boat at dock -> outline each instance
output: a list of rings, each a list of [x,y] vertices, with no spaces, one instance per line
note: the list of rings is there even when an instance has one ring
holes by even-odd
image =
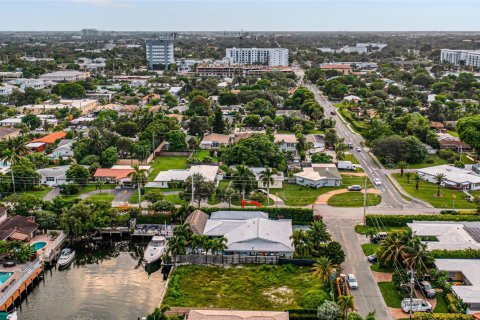
[[[163,236],[154,236],[151,240],[146,249],[144,253],[144,257],[143,260],[148,264],[152,263],[159,260],[166,251],[167,243],[166,238]]]
[[[60,256],[57,262],[57,265],[60,267],[64,267],[68,266],[73,262],[75,255],[75,251],[72,250],[68,248],[62,249]]]

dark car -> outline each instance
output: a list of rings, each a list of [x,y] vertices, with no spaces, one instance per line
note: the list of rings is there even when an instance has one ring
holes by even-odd
[[[424,280],[416,283],[416,287],[422,291],[426,298],[435,298],[436,294],[435,290],[429,282]]]
[[[376,244],[384,240],[388,235],[386,232],[380,232],[371,237],[370,241],[375,244]]]
[[[378,257],[377,254],[371,254],[373,255],[369,255],[367,258],[367,261],[371,263],[376,263],[378,261]]]

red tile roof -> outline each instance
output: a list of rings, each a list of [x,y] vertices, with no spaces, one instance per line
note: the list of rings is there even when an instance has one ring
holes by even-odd
[[[38,139],[33,140],[32,142],[42,142],[48,144],[52,144],[56,142],[57,140],[65,138],[67,133],[62,131],[58,132],[55,132]]]
[[[95,173],[94,176],[95,177],[114,178],[116,180],[122,179],[127,177],[129,173],[133,172],[135,170],[131,169],[114,169],[98,168]]]

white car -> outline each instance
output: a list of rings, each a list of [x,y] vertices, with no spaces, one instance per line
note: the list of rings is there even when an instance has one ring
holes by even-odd
[[[413,313],[414,312],[431,312],[432,310],[432,305],[427,301],[420,299],[414,299],[406,298],[402,300],[401,304],[401,308],[405,313],[409,313],[411,308]]]
[[[374,184],[378,186],[382,184],[381,180],[378,178],[376,178],[373,180]]]
[[[356,150],[357,152],[361,152],[363,150],[359,147],[357,147]]]
[[[347,282],[350,289],[357,289],[358,287],[358,282],[354,274],[348,274],[347,278]]]

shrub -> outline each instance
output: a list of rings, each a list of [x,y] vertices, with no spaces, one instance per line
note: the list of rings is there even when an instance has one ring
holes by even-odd
[[[432,159],[427,159],[425,162],[428,164],[433,164],[435,161]]]
[[[139,215],[136,219],[137,224],[164,224],[165,222],[169,222],[170,218],[170,215],[164,214],[150,214],[146,215]]]
[[[165,199],[162,191],[160,190],[154,189],[145,194],[145,195],[144,199],[152,203]]]
[[[451,221],[455,222],[464,221],[480,221],[480,216],[476,215],[459,215],[446,214],[442,215],[366,215],[366,222],[367,226],[376,226],[379,222],[380,226],[399,227],[405,227],[407,223],[410,223],[414,221]]]
[[[81,189],[80,185],[73,183],[67,183],[60,186],[60,193],[63,195],[74,195],[78,193]]]
[[[444,214],[454,215],[458,214],[458,211],[454,210],[443,210],[439,213]]]
[[[472,249],[468,248],[470,249],[460,250],[431,250],[431,253],[434,258],[453,259],[479,259],[480,257],[480,250]]]
[[[413,319],[420,320],[468,320],[472,320],[475,318],[471,315],[464,314],[436,313],[414,313],[413,318]]]

